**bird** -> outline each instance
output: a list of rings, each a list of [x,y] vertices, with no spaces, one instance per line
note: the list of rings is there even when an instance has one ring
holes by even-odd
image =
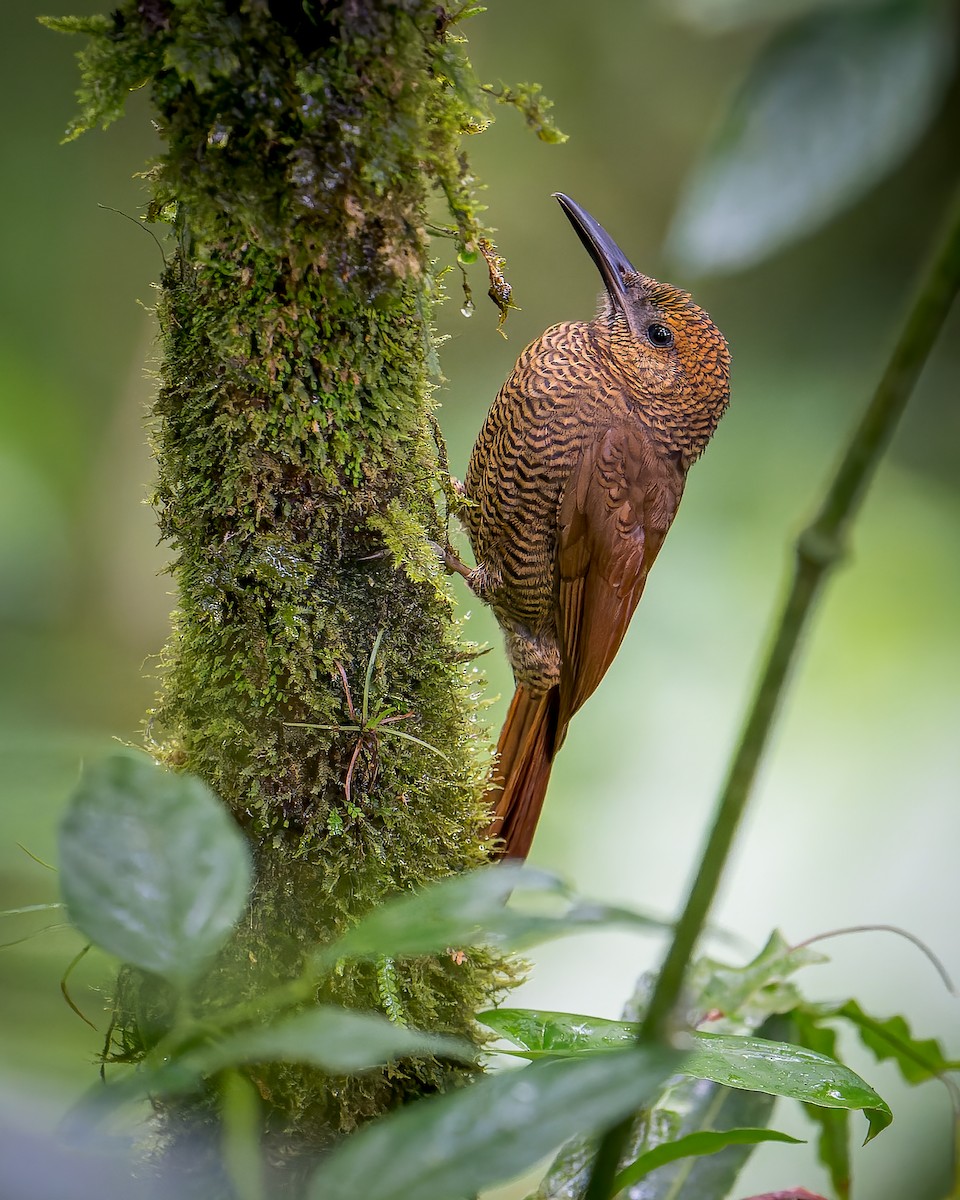
[[[540,815],[553,763],[571,719],[597,687],[615,657],[679,505],[688,469],[701,456],[728,404],[730,355],[722,332],[686,292],[638,272],[603,227],[568,195],[554,195],[599,272],[604,285],[595,319],[554,324],[525,349],[491,405],[473,448],[463,482],[454,479],[458,517],[465,529],[477,565],[468,568],[448,545],[444,560],[493,611],[502,630],[516,688],[499,739],[487,796],[493,814],[484,835],[493,858],[526,859]]]

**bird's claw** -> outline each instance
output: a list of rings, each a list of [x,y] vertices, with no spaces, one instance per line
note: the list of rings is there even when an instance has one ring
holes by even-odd
[[[470,568],[463,564],[450,545],[444,545],[429,539],[428,544],[436,555],[442,568],[449,574],[458,574],[469,582],[472,572]]]

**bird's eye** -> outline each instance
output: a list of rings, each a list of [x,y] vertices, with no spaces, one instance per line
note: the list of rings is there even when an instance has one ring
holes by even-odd
[[[652,345],[661,348],[671,346],[674,340],[672,331],[667,327],[658,323],[653,323],[647,327],[647,336]]]

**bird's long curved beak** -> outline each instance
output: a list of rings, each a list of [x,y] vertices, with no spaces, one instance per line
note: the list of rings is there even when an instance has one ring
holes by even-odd
[[[627,313],[626,292],[623,276],[627,274],[637,276],[637,272],[621,249],[597,221],[584,209],[565,194],[554,193],[575,231],[599,270],[610,298],[622,312]]]

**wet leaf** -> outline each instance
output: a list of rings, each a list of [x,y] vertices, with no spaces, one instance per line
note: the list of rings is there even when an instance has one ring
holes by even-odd
[[[517,1176],[575,1133],[597,1131],[644,1104],[683,1062],[683,1055],[659,1048],[646,1051],[633,1048],[571,1061],[545,1061],[520,1071],[505,1071],[446,1095],[416,1102],[362,1129],[335,1149],[312,1179],[306,1195],[311,1200],[440,1200],[466,1196]]]
[[[776,1100],[767,1094],[723,1087],[709,1081],[678,1074],[667,1081],[653,1102],[636,1115],[627,1149],[621,1159],[621,1166],[660,1146],[698,1132],[721,1132],[725,1130],[768,1127]],[[731,1145],[706,1157],[680,1159],[658,1168],[630,1189],[630,1200],[676,1200],[679,1196],[719,1200],[730,1192],[754,1147],[749,1145]],[[581,1200],[586,1193],[596,1147],[594,1140],[578,1137],[565,1144],[539,1186],[534,1200]],[[624,1016],[643,1008],[649,997],[649,977],[643,976],[638,983]],[[784,1019],[776,1016],[751,1033],[776,1039],[787,1026]]]
[[[816,229],[867,191],[911,150],[938,108],[950,76],[953,59],[952,17],[948,6],[935,3],[907,4],[896,0],[883,4],[820,12],[789,26],[763,49],[688,184],[668,238],[668,251],[689,269],[716,271],[739,269],[758,262],[789,242]]]
[[[692,1033],[693,1049],[683,1065],[683,1073],[723,1085],[787,1097],[828,1108],[864,1111],[869,1126],[866,1141],[870,1140],[891,1122],[893,1116],[883,1099],[853,1071],[834,1060],[799,1046],[760,1038],[699,1032]],[[574,1014],[515,1009],[497,1009],[478,1014],[478,1019],[519,1046],[524,1057],[570,1056],[609,1051],[635,1040],[639,1027],[636,1023],[608,1021]]]
[[[775,1099],[762,1093],[732,1089],[686,1076],[675,1076],[665,1084],[654,1100],[639,1113],[632,1132],[629,1150],[623,1162],[690,1134],[740,1128],[760,1128],[771,1116]],[[721,1198],[729,1193],[753,1147],[742,1145],[730,1145],[707,1157],[680,1159],[662,1166],[630,1189],[631,1200],[677,1200],[678,1196]],[[595,1139],[576,1137],[564,1146],[538,1188],[535,1200],[580,1200],[586,1194],[596,1149]]]
[[[698,1032],[693,1035],[696,1046],[684,1067],[686,1073],[729,1086],[761,1091],[832,1109],[862,1110],[868,1121],[868,1132],[864,1142],[868,1142],[892,1122],[892,1112],[880,1096],[854,1072],[831,1058],[799,1046],[756,1038]]]
[[[852,999],[832,1011],[821,1012],[821,1018],[840,1018],[853,1025],[863,1043],[879,1061],[893,1060],[905,1081],[915,1085],[940,1076],[946,1072],[960,1070],[960,1061],[948,1059],[940,1043],[935,1038],[919,1039],[913,1035],[905,1018],[899,1015],[884,1019],[872,1017],[863,1010],[856,1000]]]
[[[820,1107],[813,1105],[804,1105],[806,1114],[819,1129],[817,1148],[818,1159],[826,1168],[839,1200],[849,1200],[852,1177],[852,1167],[850,1155],[850,1117],[847,1111]],[[792,1016],[797,1040],[802,1045],[819,1053],[835,1057],[836,1034],[832,1029],[818,1025],[800,1010]]]
[[[568,1056],[599,1051],[618,1050],[635,1043],[639,1026],[635,1022],[618,1021],[560,1012],[514,1008],[499,1008],[479,1012],[476,1019],[523,1049],[523,1057],[533,1059],[554,1056]]]
[[[244,838],[224,806],[204,783],[191,775],[168,771],[143,754],[116,754],[84,770],[60,828],[60,883],[70,920],[95,944],[124,961],[183,986],[195,977],[224,943],[245,907],[251,879],[250,857]]]
[[[718,1131],[703,1131],[690,1134],[673,1141],[665,1142],[643,1154],[619,1173],[614,1184],[614,1193],[618,1192],[637,1183],[655,1169],[684,1158],[713,1155],[732,1145],[755,1145],[765,1142],[778,1142],[802,1144],[802,1140],[774,1130],[759,1128],[743,1128]]]

